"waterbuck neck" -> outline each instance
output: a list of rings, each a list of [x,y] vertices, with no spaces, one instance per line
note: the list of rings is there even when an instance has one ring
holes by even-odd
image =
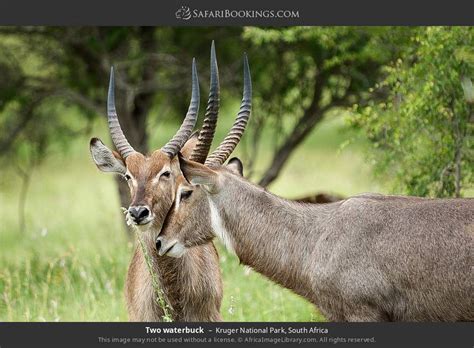
[[[227,184],[223,192],[210,196],[211,212],[211,222],[215,233],[224,243],[230,249],[234,251],[242,263],[247,265],[276,282],[290,289],[303,296],[309,296],[312,290],[310,279],[315,266],[312,262],[315,248],[319,239],[325,230],[326,223],[332,213],[341,204],[337,203],[322,205],[315,205],[292,202],[276,196],[259,187],[242,180],[228,177],[232,184]],[[216,229],[220,224],[222,229]]]
[[[163,310],[156,302],[157,293],[153,287],[152,276],[148,267],[146,257],[150,261],[153,274],[158,282],[164,299],[169,306],[169,313],[174,321],[221,321],[220,310],[222,295],[222,283],[217,252],[212,242],[201,245],[191,249],[180,258],[161,256],[157,254],[154,238],[159,232],[152,229],[146,231],[138,231],[138,236],[143,243],[144,251],[138,239],[133,258],[130,265],[127,280],[127,299],[131,320],[161,321],[163,314]],[[202,272],[205,268],[206,272]]]

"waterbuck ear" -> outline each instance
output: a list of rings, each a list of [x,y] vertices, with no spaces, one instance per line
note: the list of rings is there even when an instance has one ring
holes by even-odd
[[[126,167],[123,161],[118,153],[112,151],[107,147],[103,143],[100,139],[96,138],[92,138],[90,142],[90,151],[93,159],[96,165],[101,171],[108,172],[112,172],[122,174],[126,174]]]
[[[194,185],[201,185],[205,187],[209,192],[215,192],[217,188],[218,178],[218,174],[213,170],[200,163],[192,161],[185,159],[183,155],[180,152],[178,155],[181,171],[188,182]]]
[[[240,159],[236,157],[234,157],[227,162],[226,168],[235,174],[241,176],[243,176],[243,165]]]
[[[181,152],[186,159],[188,159],[191,155],[191,154],[195,147],[197,143],[199,134],[199,131],[194,131],[184,145],[181,150]]]

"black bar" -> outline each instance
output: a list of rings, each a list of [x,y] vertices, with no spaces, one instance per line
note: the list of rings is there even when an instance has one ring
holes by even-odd
[[[342,323],[0,323],[0,348],[32,347],[36,346],[47,347],[116,347],[171,346],[183,346],[194,345],[207,346],[234,345],[239,344],[265,346],[298,345],[303,346],[332,347],[336,346],[358,347],[365,346],[390,348],[431,347],[461,347],[472,348],[474,342],[473,337],[474,324],[470,323]]]
[[[0,25],[102,25],[199,26],[238,26],[247,25],[270,26],[311,25],[472,25],[474,21],[474,0],[434,0],[428,1],[398,0],[394,1],[372,0],[320,0],[316,1],[304,0],[241,0],[232,2],[219,0],[176,0],[172,1],[142,0],[135,1],[125,0],[9,0],[1,0],[0,5]],[[280,18],[275,12],[272,17],[267,11],[276,11],[281,10],[298,11],[298,17]],[[253,12],[235,12],[237,17],[225,17],[225,11],[256,10],[267,17],[260,18]],[[183,6],[190,9],[192,15],[191,18],[176,13]],[[195,13],[204,14],[206,10],[214,13],[213,17],[196,18]],[[215,18],[217,13],[221,13],[224,18]],[[239,14],[245,14],[244,19]]]

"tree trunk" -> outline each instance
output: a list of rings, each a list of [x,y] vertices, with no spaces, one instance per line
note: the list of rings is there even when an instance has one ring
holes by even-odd
[[[324,114],[328,107],[321,109],[320,106],[320,101],[323,89],[327,79],[327,74],[320,73],[315,77],[313,98],[311,103],[290,133],[274,155],[271,163],[259,183],[260,186],[266,187],[276,179],[280,173],[283,167],[296,147],[301,144],[314,128],[322,119]]]
[[[277,151],[274,156],[271,164],[260,181],[258,185],[265,187],[272,183],[277,178],[285,164],[297,146],[301,144],[305,138],[309,135],[314,128],[323,118],[323,114],[320,109],[317,112],[307,115],[307,117],[303,117],[290,135],[283,144]]]

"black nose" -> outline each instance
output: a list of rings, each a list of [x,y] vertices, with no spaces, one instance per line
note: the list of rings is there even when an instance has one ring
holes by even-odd
[[[150,213],[150,210],[145,206],[134,206],[129,208],[129,212],[130,214],[137,224],[139,224],[144,220],[149,217]]]
[[[161,240],[161,239],[159,236],[156,241],[156,250],[159,252],[161,248],[161,243],[162,245]]]

